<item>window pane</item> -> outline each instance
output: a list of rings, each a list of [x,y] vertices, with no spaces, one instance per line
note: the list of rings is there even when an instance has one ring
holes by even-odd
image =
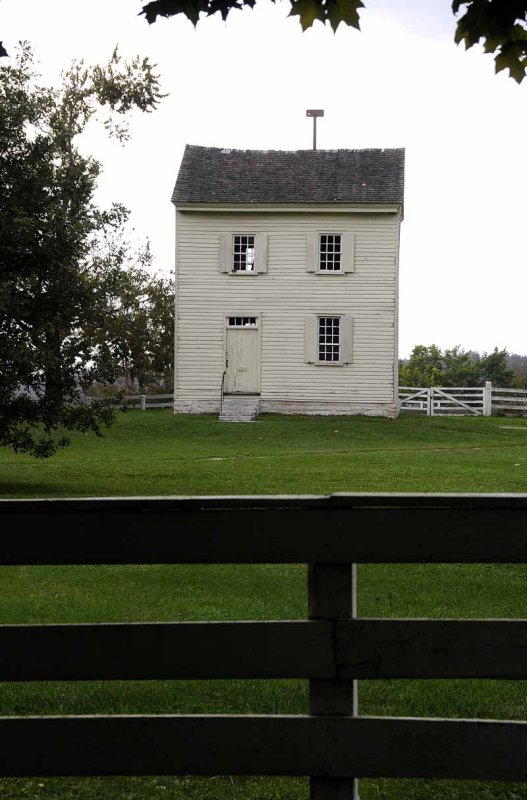
[[[257,327],[257,317],[228,317],[228,327]]]
[[[340,317],[318,317],[318,360],[325,362],[338,362],[340,359]]]
[[[319,241],[319,267],[321,271],[341,271],[341,262],[342,238],[341,234],[320,234]]]
[[[255,253],[255,235],[233,235],[233,271],[254,271]]]

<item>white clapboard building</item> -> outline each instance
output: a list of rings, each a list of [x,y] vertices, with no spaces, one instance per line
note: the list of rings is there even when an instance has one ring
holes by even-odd
[[[398,408],[397,350],[399,233],[403,213],[404,149],[267,151],[239,150],[186,146],[172,199],[176,208],[175,413],[221,413],[227,418],[264,412],[306,414],[360,414],[396,417]]]

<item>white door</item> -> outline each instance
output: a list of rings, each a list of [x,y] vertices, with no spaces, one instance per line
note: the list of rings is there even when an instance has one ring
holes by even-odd
[[[227,327],[226,334],[226,369],[224,390],[225,394],[259,394],[259,350],[258,327]]]

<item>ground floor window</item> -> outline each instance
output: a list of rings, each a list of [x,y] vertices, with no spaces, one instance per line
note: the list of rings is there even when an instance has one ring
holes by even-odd
[[[353,363],[353,317],[348,314],[331,314],[323,313],[319,315],[314,314],[304,319],[305,325],[305,362],[313,365],[342,366]]]
[[[340,317],[318,317],[318,360],[322,362],[338,362],[340,359]]]

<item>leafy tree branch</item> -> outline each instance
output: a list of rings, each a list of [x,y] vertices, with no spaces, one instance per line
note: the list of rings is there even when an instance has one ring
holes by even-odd
[[[496,73],[508,67],[511,76],[519,83],[525,77],[527,66],[527,0],[452,0],[453,15],[458,15],[455,42],[465,44],[466,49],[481,42],[486,52],[495,54]],[[291,16],[298,16],[303,30],[312,26],[315,21],[329,23],[334,32],[342,22],[360,31],[359,11],[366,6],[361,0],[291,0]],[[219,12],[224,20],[232,9],[254,8],[255,0],[150,0],[144,4],[142,12],[149,23],[154,23],[158,17],[170,17],[181,13],[196,25],[201,15],[207,16]]]

